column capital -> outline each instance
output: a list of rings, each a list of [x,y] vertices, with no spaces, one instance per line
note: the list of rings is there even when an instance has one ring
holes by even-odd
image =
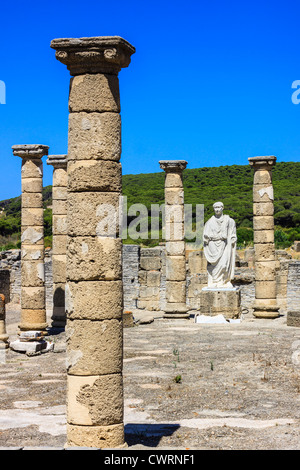
[[[16,145],[12,146],[13,154],[14,156],[18,156],[22,158],[23,159],[41,159],[44,155],[48,155],[49,146],[38,144],[24,144],[22,145]]]
[[[276,163],[277,158],[274,156],[258,156],[254,157],[248,158],[249,163],[254,169],[255,170],[266,170],[264,169],[270,170]]]
[[[50,47],[56,50],[56,59],[66,65],[72,76],[90,73],[118,74],[121,68],[130,66],[131,56],[135,52],[135,48],[128,42],[119,36],[103,36],[101,37],[65,38],[51,40]]]
[[[181,173],[186,167],[188,162],[184,160],[160,160],[159,162],[160,168],[164,170],[167,173]]]
[[[49,155],[47,161],[46,160],[47,165],[51,165],[55,168],[54,169],[62,168],[66,168],[67,166],[67,161],[68,155],[66,154],[62,154],[58,155]]]

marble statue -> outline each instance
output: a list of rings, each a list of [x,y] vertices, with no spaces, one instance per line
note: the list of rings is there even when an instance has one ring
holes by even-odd
[[[203,237],[204,245],[204,254],[207,260],[208,282],[208,288],[233,288],[231,281],[234,276],[236,245],[237,238],[236,233],[236,225],[234,220],[227,215],[223,214],[224,206],[222,202],[216,202],[213,206],[215,214],[207,221],[204,227]]]

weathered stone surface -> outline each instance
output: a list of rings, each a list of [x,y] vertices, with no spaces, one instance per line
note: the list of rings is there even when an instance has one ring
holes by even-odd
[[[300,311],[288,311],[287,314],[287,326],[296,327],[300,327]]]
[[[122,351],[122,320],[113,319],[100,321],[78,319],[74,320],[68,320],[66,332],[67,337],[68,362],[67,369],[69,374],[74,375],[94,375],[113,374],[120,373],[122,369],[122,356],[119,351]]]
[[[194,251],[196,252],[191,252],[187,254],[188,267],[190,274],[194,275],[195,274],[206,273],[207,269],[207,262],[205,257],[203,251]]]
[[[274,206],[273,202],[266,202],[262,203],[258,202],[253,204],[253,215],[256,216],[273,216],[274,214]]]
[[[122,188],[122,168],[120,163],[115,161],[93,160],[85,161],[82,160],[78,161],[69,161],[68,170],[69,186],[68,184],[69,191],[94,191],[109,192],[113,191],[117,192],[121,192]]]
[[[22,193],[42,193],[43,185],[43,181],[41,177],[37,178],[22,178]]]
[[[68,231],[67,222],[67,216],[65,215],[53,215],[52,220],[52,232],[54,236],[59,235],[67,235]]]
[[[21,296],[22,308],[27,309],[44,309],[45,307],[45,291],[44,287],[22,287],[21,290]]]
[[[265,281],[263,280],[270,281],[275,280],[275,262],[273,261],[260,261],[256,260],[255,265],[255,277],[256,281]]]
[[[52,198],[56,200],[67,200],[67,187],[53,187],[52,192]]]
[[[46,313],[45,309],[23,309],[22,307],[22,313],[21,324],[20,322],[19,328],[24,331],[25,330],[44,330],[47,326],[46,317]]]
[[[35,260],[36,261],[40,260],[43,261],[44,259],[44,246],[42,245],[30,245],[22,244],[21,255],[21,259],[25,261]]]
[[[146,273],[146,280],[147,286],[152,287],[158,287],[160,286],[161,278],[161,273],[158,271],[149,271]]]
[[[185,281],[166,281],[166,298],[167,302],[174,303],[172,302],[179,303],[185,303],[186,299],[186,285]]]
[[[71,113],[69,116],[69,143],[68,156],[69,160],[106,160],[119,161],[121,153],[121,119],[119,114],[110,112],[104,113],[87,113],[82,112],[78,113]]]
[[[68,266],[67,275],[67,280],[116,280],[121,279],[122,275],[121,256],[122,258],[122,240],[113,238],[103,237],[68,237],[67,252],[67,262]]]
[[[253,226],[254,230],[274,230],[274,217],[272,216],[255,216],[253,219]]]
[[[45,281],[44,272],[44,263],[39,260],[21,260],[21,281],[23,287],[40,287],[44,286],[44,279]]]
[[[274,230],[262,230],[260,231],[254,231],[254,244],[272,243],[273,245],[274,241]]]
[[[275,299],[276,297],[276,284],[275,280],[271,281],[264,280],[260,281],[256,281],[255,286],[255,293],[256,299]]]
[[[22,208],[38,208],[42,207],[43,202],[42,199],[42,193],[23,193],[22,196]]]
[[[150,257],[143,256],[140,260],[140,268],[146,270],[159,270],[161,266],[161,261],[160,257]]]
[[[22,225],[21,232],[21,240],[22,244],[31,245],[44,245],[44,227],[42,226],[33,226],[23,227]]]
[[[146,300],[149,299],[159,301],[160,297],[160,292],[159,287],[151,287],[147,285],[148,286],[140,286],[139,294],[139,298],[142,300]]]
[[[165,188],[165,204],[170,205],[180,205],[184,204],[184,192],[182,188]]]
[[[70,83],[69,106],[70,112],[79,112],[83,111],[90,112],[106,112],[110,111],[119,113],[120,111],[119,80],[117,75],[101,74],[87,74],[83,75],[79,75],[71,79]]]
[[[275,251],[274,244],[270,243],[264,243],[260,244],[258,243],[256,244],[255,245],[255,255],[258,260],[262,261],[266,260],[271,261],[275,261]]]
[[[53,198],[52,207],[52,215],[66,215],[67,213],[67,199],[63,199],[55,200]]]
[[[53,236],[53,244],[52,253],[54,256],[57,255],[64,255],[66,254],[67,236],[67,235],[56,234],[54,238]]]
[[[123,413],[123,407],[122,378],[121,374],[111,374],[113,375],[83,377],[68,375],[68,387],[69,393],[67,417],[68,423],[85,426],[110,425],[122,423]]]
[[[180,256],[184,255],[185,251],[185,242],[183,241],[167,241],[166,244],[166,254],[172,256]]]
[[[105,449],[110,448],[117,448],[124,445],[124,424],[119,424],[108,426],[79,426],[68,424],[67,425],[68,446],[84,447]]]
[[[267,186],[272,185],[272,174],[270,170],[265,169],[263,170],[255,171],[254,174],[254,183],[255,185],[259,184]]]
[[[178,222],[180,223],[166,223],[165,228],[165,236],[166,240],[171,241],[180,241],[184,240],[184,226],[183,222]]]
[[[253,185],[253,202],[256,203],[260,203],[269,202],[274,200],[274,195],[273,186],[271,185],[268,186],[264,184],[257,184]]]
[[[186,277],[186,266],[185,257],[183,256],[171,256],[166,258],[166,279],[169,281],[185,281]]]
[[[166,173],[165,178],[165,188],[183,188],[182,175],[177,173]]]
[[[22,179],[27,178],[37,178],[42,177],[43,171],[43,164],[41,160],[39,159],[33,160],[27,159],[29,160],[24,160],[22,161],[21,174]]]
[[[39,226],[43,226],[44,224],[44,215],[43,208],[23,208],[22,211],[22,226],[24,227]]]
[[[69,281],[66,286],[66,308],[67,314],[70,319],[88,319],[93,320],[116,319],[122,319],[123,302],[122,281],[91,281],[73,282]]]
[[[89,192],[80,192],[76,193],[69,193],[68,200],[68,234],[72,236],[99,236],[116,237],[119,232],[119,193]]]
[[[55,168],[53,172],[53,186],[56,187],[67,187],[68,180],[67,182],[68,175],[67,172],[67,167],[65,168]]]
[[[66,278],[66,255],[64,254],[60,255],[58,254],[54,254],[53,257],[53,263],[52,270],[53,278],[55,283],[61,283],[65,282]]]
[[[241,313],[241,295],[239,289],[223,290],[222,289],[218,290],[216,289],[212,290],[206,289],[202,289],[200,297],[200,310],[201,314],[206,315],[213,316],[218,315],[222,315],[227,319],[239,318]]]

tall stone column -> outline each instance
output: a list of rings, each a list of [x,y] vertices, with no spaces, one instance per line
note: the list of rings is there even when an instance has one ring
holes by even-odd
[[[72,76],[70,85],[69,112],[67,224],[68,225],[66,305],[67,319],[68,392],[67,423],[67,445],[103,448],[120,447],[124,445],[123,402],[123,335],[122,322],[123,300],[122,277],[122,241],[117,231],[119,203],[122,188],[120,159],[121,151],[121,128],[118,74],[122,67],[127,67],[135,50],[128,42],[118,36],[74,39],[54,39],[50,46],[56,50],[56,58],[67,66]]]
[[[46,163],[53,166],[52,204],[52,261],[53,283],[53,300],[52,327],[64,328],[66,323],[65,302],[66,264],[67,228],[67,155],[50,155]]]
[[[165,172],[165,229],[166,251],[166,304],[164,318],[188,318],[186,299],[186,263],[185,252],[184,229],[184,191],[183,187],[182,174],[188,163],[184,160],[163,160],[159,162],[160,166]]]
[[[43,331],[47,328],[45,301],[44,258],[44,226],[42,193],[43,185],[43,168],[42,157],[48,154],[49,147],[44,145],[16,145],[12,147],[14,155],[22,158],[22,168],[21,172],[22,188],[21,223],[21,322],[19,326],[21,331],[32,330],[38,330]]]
[[[258,318],[275,318],[279,316],[279,309],[276,297],[276,284],[274,232],[274,200],[272,180],[272,169],[276,162],[276,156],[260,156],[247,159],[254,170],[253,199],[253,219],[254,239],[255,261],[255,289],[254,316]]]

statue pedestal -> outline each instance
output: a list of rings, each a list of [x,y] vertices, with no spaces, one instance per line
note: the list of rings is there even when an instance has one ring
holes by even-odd
[[[239,287],[229,287],[220,288],[222,287],[214,288],[210,287],[206,287],[202,289],[200,296],[200,314],[205,315],[213,316],[222,314],[226,319],[233,319],[240,318],[241,314],[241,295]]]

